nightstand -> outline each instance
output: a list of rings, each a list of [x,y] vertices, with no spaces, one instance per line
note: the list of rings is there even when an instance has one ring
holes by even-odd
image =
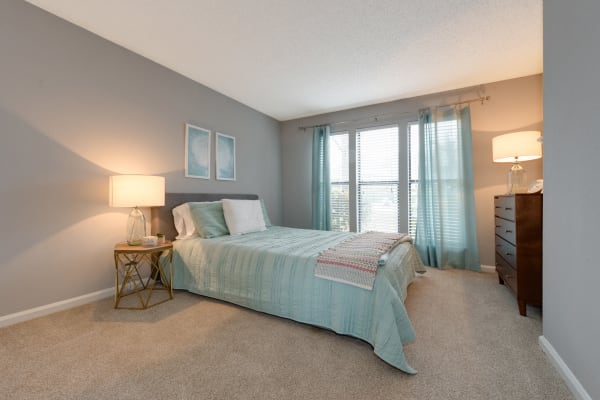
[[[172,285],[172,265],[173,247],[171,241],[151,247],[131,246],[126,243],[117,243],[114,249],[115,271],[115,287],[114,308],[142,310],[160,304],[173,298]],[[139,301],[139,306],[132,306],[128,300],[127,305],[120,305],[121,300],[128,296],[137,297]],[[152,297],[156,290],[166,294],[154,303],[150,303]]]

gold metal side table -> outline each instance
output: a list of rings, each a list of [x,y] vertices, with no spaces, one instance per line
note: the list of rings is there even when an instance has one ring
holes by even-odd
[[[173,299],[172,282],[172,267],[173,247],[171,241],[167,241],[154,247],[131,246],[126,243],[117,243],[114,249],[115,271],[116,275],[115,286],[114,308],[142,310]],[[139,298],[140,307],[128,306],[120,306],[121,300],[125,297],[130,295]],[[166,291],[167,297],[151,304],[150,300],[155,291]],[[168,266],[168,272],[165,271]]]

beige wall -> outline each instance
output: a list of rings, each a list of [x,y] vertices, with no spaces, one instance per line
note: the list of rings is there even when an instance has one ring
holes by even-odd
[[[507,173],[510,168],[511,164],[500,164],[492,162],[492,138],[500,134],[520,130],[542,130],[543,117],[542,112],[542,75],[511,80],[485,85],[486,94],[492,96],[490,101],[483,107],[472,106],[473,153],[474,183],[475,192],[477,227],[481,261],[483,265],[494,265],[494,213],[493,196],[506,192]],[[543,178],[542,165],[542,159],[523,163],[529,181]]]
[[[477,229],[481,262],[485,265],[494,265],[494,237],[493,196],[506,192],[506,176],[510,164],[493,164],[491,143],[493,136],[523,129],[542,129],[542,75],[536,75],[500,82],[483,84],[479,86],[403,100],[282,122],[283,204],[284,225],[306,228],[310,227],[311,211],[310,195],[311,191],[311,131],[297,129],[302,126],[343,121],[361,120],[353,125],[367,124],[368,116],[386,114],[385,122],[394,122],[405,126],[407,121],[416,120],[419,108],[444,104],[485,95],[491,97],[490,101],[483,104],[473,103],[471,107],[473,138],[473,158]],[[524,163],[530,181],[542,177],[542,160]]]

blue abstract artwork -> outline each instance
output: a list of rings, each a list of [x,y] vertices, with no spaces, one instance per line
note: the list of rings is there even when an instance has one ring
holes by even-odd
[[[211,131],[190,124],[186,124],[185,147],[185,176],[188,177],[210,179],[210,153]]]
[[[236,180],[235,144],[235,137],[219,133],[216,133],[216,176],[218,180]]]

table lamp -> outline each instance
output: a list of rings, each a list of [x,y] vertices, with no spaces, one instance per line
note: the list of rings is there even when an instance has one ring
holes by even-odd
[[[528,192],[528,185],[525,171],[520,164],[520,162],[538,159],[542,157],[541,133],[538,131],[521,131],[497,136],[492,139],[493,155],[493,161],[500,163],[514,163],[508,173],[508,194]]]
[[[118,175],[109,177],[109,206],[114,207],[134,207],[129,215],[126,228],[127,244],[134,246],[142,245],[143,239],[146,234],[146,222],[143,212],[137,207],[144,207],[163,206],[165,203],[165,178],[160,176],[134,175]]]

